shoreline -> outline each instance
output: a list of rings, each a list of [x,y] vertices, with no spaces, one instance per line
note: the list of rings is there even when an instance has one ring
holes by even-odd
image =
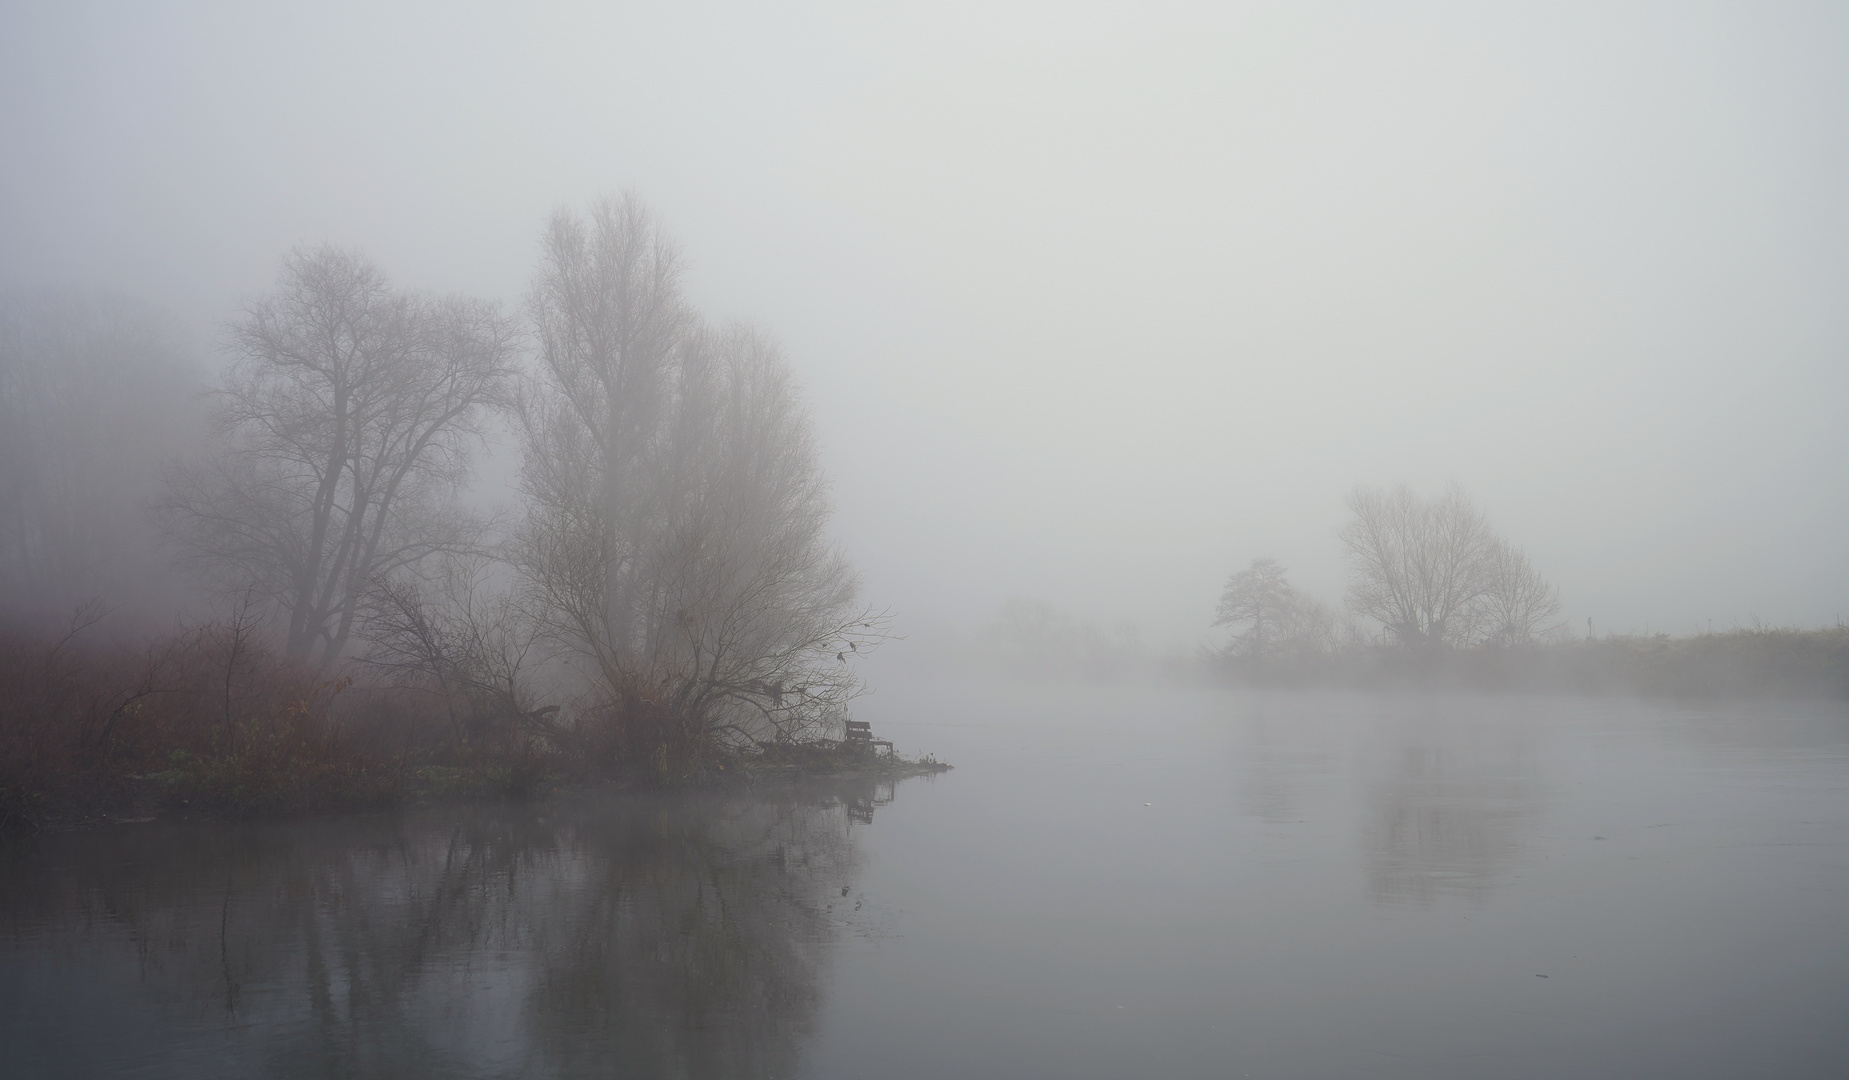
[[[745,793],[756,789],[819,783],[894,781],[949,772],[954,767],[927,754],[919,758],[842,751],[837,744],[799,744],[795,752],[745,752],[726,756],[697,774],[674,778],[589,775],[564,763],[527,772],[517,763],[494,762],[477,765],[407,765],[397,776],[373,778],[381,786],[370,791],[346,789],[344,784],[312,785],[291,791],[221,792],[199,785],[199,778],[178,770],[106,778],[104,794],[75,783],[65,790],[35,792],[42,807],[30,817],[11,821],[0,838],[80,831],[106,826],[176,820],[210,820],[222,822],[281,821],[484,802],[542,802],[583,797],[594,792],[671,796],[698,793]]]

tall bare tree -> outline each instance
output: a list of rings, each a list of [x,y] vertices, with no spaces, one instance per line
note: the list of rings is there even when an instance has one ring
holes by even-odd
[[[858,579],[824,536],[830,509],[807,422],[781,354],[765,337],[747,329],[712,330],[702,325],[679,292],[679,257],[634,197],[600,202],[585,219],[563,211],[550,222],[530,306],[540,342],[541,374],[522,398],[528,514],[518,556],[533,610],[585,665],[600,712],[616,727],[626,753],[656,753],[685,763],[722,740],[797,734],[836,719],[856,684],[845,662],[881,638],[882,622],[852,606]]]
[[[539,338],[543,376],[522,402],[527,445],[525,484],[535,506],[552,510],[551,516],[535,516],[531,538],[546,557],[528,564],[550,571],[538,577],[554,611],[571,622],[571,637],[593,656],[600,670],[614,671],[632,664],[643,628],[636,621],[650,523],[651,469],[657,457],[678,349],[694,318],[679,289],[679,256],[634,197],[597,203],[588,222],[564,211],[554,215],[543,238],[542,266],[528,307]]]
[[[1347,500],[1354,519],[1339,534],[1348,551],[1351,575],[1348,601],[1354,613],[1379,621],[1400,644],[1419,650],[1469,643],[1478,635],[1483,599],[1493,586],[1498,542],[1483,514],[1455,483],[1434,499],[1422,499],[1404,484],[1389,490],[1358,487]]]
[[[468,520],[455,506],[454,490],[468,475],[469,451],[492,410],[509,400],[517,325],[484,303],[461,298],[437,298],[396,290],[373,264],[357,252],[322,246],[286,256],[276,293],[251,303],[229,330],[237,362],[213,400],[224,447],[209,463],[176,476],[169,501],[182,534],[219,577],[257,590],[278,605],[285,627],[285,654],[328,671],[347,648],[368,585],[431,555],[466,543]]]

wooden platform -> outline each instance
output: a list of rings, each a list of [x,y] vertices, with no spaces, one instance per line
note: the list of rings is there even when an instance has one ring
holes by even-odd
[[[846,723],[844,742],[851,746],[865,746],[870,749],[875,747],[884,746],[889,754],[893,752],[893,745],[889,740],[873,739],[870,722],[853,721],[849,719]]]

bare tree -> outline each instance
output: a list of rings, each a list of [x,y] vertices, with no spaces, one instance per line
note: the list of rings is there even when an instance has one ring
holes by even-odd
[[[1288,653],[1306,654],[1327,654],[1339,648],[1341,643],[1341,633],[1335,611],[1326,603],[1299,591],[1296,595],[1296,603],[1290,615],[1290,630],[1279,643],[1280,650]]]
[[[1380,622],[1397,642],[1420,651],[1471,642],[1478,633],[1482,600],[1492,587],[1498,543],[1486,520],[1462,489],[1453,483],[1438,498],[1423,500],[1404,484],[1390,490],[1359,487],[1349,497],[1348,506],[1355,517],[1339,534],[1348,551],[1351,574],[1349,605],[1355,613]]]
[[[286,656],[328,671],[347,648],[368,585],[430,555],[465,544],[469,520],[454,507],[454,490],[468,475],[468,452],[492,409],[509,399],[516,327],[487,304],[459,298],[432,298],[393,289],[378,269],[357,252],[325,247],[294,252],[284,259],[278,292],[251,304],[229,330],[238,362],[214,399],[225,448],[211,462],[176,476],[168,503],[183,536],[217,576],[258,590],[282,612]]]
[[[858,579],[823,533],[831,511],[806,420],[781,354],[765,337],[747,329],[710,330],[688,308],[678,288],[678,256],[638,201],[628,198],[598,203],[587,220],[561,211],[550,224],[531,304],[543,370],[522,398],[528,518],[517,550],[532,609],[586,666],[598,711],[614,724],[628,749],[686,761],[722,740],[791,736],[835,720],[857,685],[846,662],[883,638],[884,620],[852,607]]]
[[[537,636],[537,626],[522,613],[508,589],[491,587],[492,562],[483,556],[445,554],[422,580],[405,575],[376,581],[367,598],[360,632],[369,644],[363,662],[409,683],[426,682],[442,701],[456,744],[514,732],[541,714],[529,701],[529,662]]]
[[[588,223],[564,211],[554,215],[543,240],[542,267],[528,306],[539,338],[543,375],[521,401],[527,446],[523,477],[535,513],[530,514],[526,563],[547,602],[542,606],[568,622],[567,635],[607,673],[630,667],[642,628],[635,623],[651,521],[649,470],[657,456],[676,353],[693,317],[679,290],[679,258],[637,199],[599,202]]]
[[[1286,578],[1287,569],[1274,558],[1260,557],[1252,560],[1249,568],[1230,576],[1222,593],[1213,627],[1235,627],[1226,655],[1260,660],[1282,640],[1292,633],[1301,598]]]
[[[1241,658],[1258,664],[1280,653],[1326,653],[1336,647],[1335,617],[1328,606],[1301,592],[1287,581],[1287,569],[1271,557],[1254,558],[1248,568],[1230,576],[1221,597],[1213,626],[1234,628],[1222,655],[1228,659]]]
[[[1490,583],[1481,600],[1484,628],[1489,641],[1505,645],[1518,645],[1532,642],[1552,629],[1561,607],[1558,592],[1535,570],[1523,550],[1499,540],[1492,557]]]
[[[224,621],[202,632],[201,637],[211,636],[220,639],[224,655],[224,670],[220,696],[224,744],[228,754],[236,751],[236,722],[233,712],[233,687],[239,673],[248,674],[251,663],[250,653],[256,648],[257,612],[252,591],[247,589],[232,597]]]
[[[162,316],[125,298],[67,290],[0,294],[0,604],[17,616],[47,617],[88,597],[105,597],[114,606],[146,600],[159,563],[146,504],[157,494],[160,463],[186,448],[199,424],[189,399],[197,391],[196,375],[184,358],[177,333]]]

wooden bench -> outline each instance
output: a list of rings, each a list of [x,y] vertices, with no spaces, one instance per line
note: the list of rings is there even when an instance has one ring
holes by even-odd
[[[887,740],[877,740],[872,737],[870,722],[852,721],[845,721],[846,728],[844,742],[850,746],[865,747],[870,750],[875,747],[884,746],[889,754],[893,751],[893,744]]]

